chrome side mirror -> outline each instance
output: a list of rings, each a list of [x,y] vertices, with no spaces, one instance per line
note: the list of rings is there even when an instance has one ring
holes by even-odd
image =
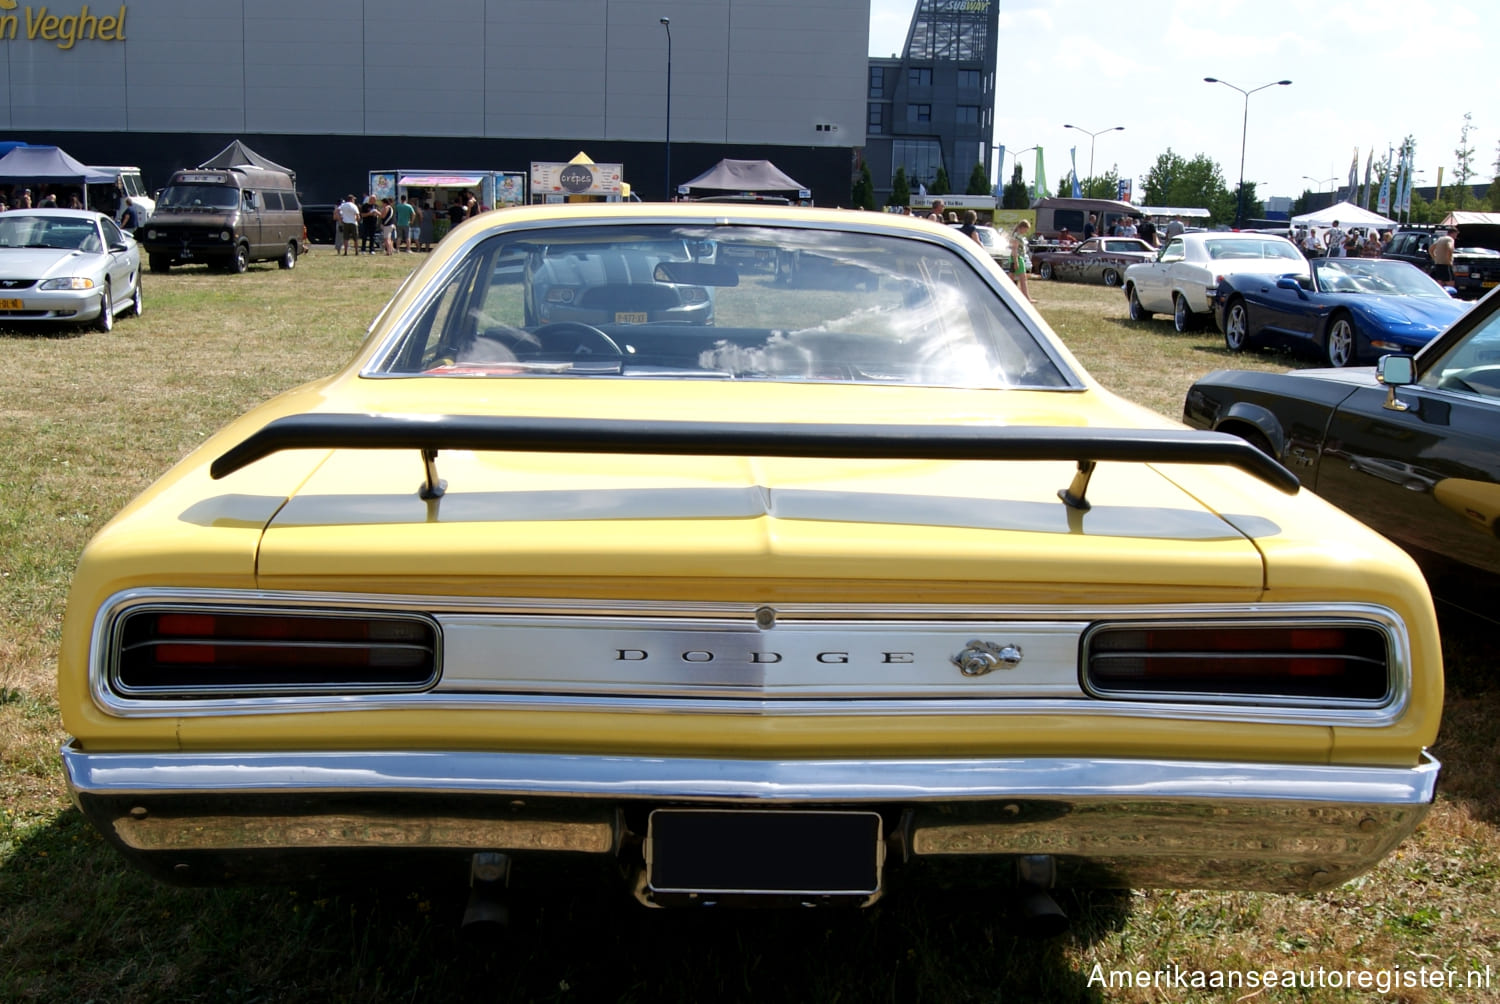
[[[1403,411],[1408,410],[1408,405],[1396,397],[1396,387],[1409,385],[1415,382],[1415,370],[1413,356],[1406,354],[1390,354],[1380,357],[1377,363],[1376,372],[1376,380],[1388,388],[1387,397],[1383,405],[1386,410]]]

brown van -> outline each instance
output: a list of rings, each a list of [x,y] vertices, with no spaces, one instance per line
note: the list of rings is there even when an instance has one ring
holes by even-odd
[[[277,261],[282,269],[294,268],[302,245],[303,220],[301,206],[290,175],[245,165],[226,168],[179,170],[159,195],[152,216],[135,232],[136,239],[146,251],[151,272],[165,272],[173,265],[202,263],[242,274],[252,261]]]

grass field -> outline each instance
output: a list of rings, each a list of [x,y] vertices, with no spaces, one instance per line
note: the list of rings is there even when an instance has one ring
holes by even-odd
[[[264,264],[239,277],[188,268],[146,278],[146,315],[120,321],[113,333],[0,333],[0,452],[0,911],[0,1001],[82,1002],[711,1001],[1404,1001],[1500,1001],[1500,689],[1494,677],[1495,643],[1472,624],[1444,623],[1450,693],[1436,754],[1445,765],[1439,803],[1415,836],[1374,872],[1329,893],[1300,896],[1237,893],[1107,892],[1062,897],[1076,924],[1068,935],[1042,943],[1013,936],[1001,904],[957,891],[897,897],[870,911],[727,914],[651,912],[622,896],[520,898],[508,934],[477,940],[459,931],[462,890],[428,888],[401,876],[381,876],[384,886],[197,890],[166,887],[128,869],[70,806],[56,751],[63,740],[51,676],[69,576],[85,541],[114,511],[216,427],[260,400],[344,362],[383,301],[418,260],[410,256],[341,259],[320,246],[290,274]],[[1032,281],[1039,308],[1087,367],[1109,387],[1175,418],[1188,384],[1210,369],[1238,365],[1282,369],[1300,362],[1280,356],[1229,357],[1215,331],[1178,336],[1166,321],[1132,325],[1118,290]],[[1299,972],[1322,987],[1210,989],[1100,985],[1119,970],[1164,972],[1168,980],[1233,971]],[[1457,986],[1379,990],[1379,979],[1398,969],[1430,983],[1434,972],[1456,972]],[[1370,973],[1371,987],[1343,988],[1348,971]],[[1464,986],[1469,970],[1489,973],[1489,989]]]

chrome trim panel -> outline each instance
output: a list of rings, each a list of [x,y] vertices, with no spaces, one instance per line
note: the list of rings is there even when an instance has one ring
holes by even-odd
[[[446,652],[444,674],[434,693],[527,693],[746,698],[769,701],[788,698],[885,698],[1082,697],[1077,668],[1082,623],[999,622],[954,624],[910,621],[897,625],[831,621],[804,623],[779,618],[771,630],[760,629],[753,620],[496,617],[457,615],[440,617]],[[982,676],[966,676],[952,661],[976,636],[995,638],[1027,653],[1017,668]]]
[[[362,710],[440,709],[553,710],[620,713],[781,716],[810,715],[1069,715],[1378,727],[1391,724],[1404,714],[1411,695],[1411,652],[1405,626],[1391,609],[1372,604],[1228,604],[951,606],[935,604],[781,604],[772,609],[763,604],[745,603],[611,600],[604,601],[251,590],[146,588],[121,591],[103,604],[95,617],[90,654],[90,688],[97,706],[118,717],[192,717]],[[109,690],[107,632],[122,612],[142,603],[265,605],[299,605],[304,608],[418,612],[457,622],[458,618],[625,618],[645,632],[681,623],[735,622],[747,631],[768,614],[776,632],[825,628],[833,621],[855,633],[912,631],[937,625],[963,639],[955,653],[984,628],[1010,631],[1027,624],[1060,625],[1075,622],[1081,632],[1092,621],[1235,619],[1239,620],[1346,619],[1376,625],[1391,641],[1392,683],[1390,700],[1381,707],[1325,706],[1309,707],[1258,699],[1241,704],[1031,696],[919,697],[904,695],[870,698],[664,697],[656,693],[613,694],[429,692],[425,694],[182,700],[131,700]]]
[[[386,852],[491,850],[609,854],[622,850],[621,814],[633,806],[865,808],[900,814],[900,849],[913,859],[1053,854],[1065,884],[1310,891],[1334,886],[1373,866],[1418,825],[1433,801],[1439,766],[1429,755],[1412,768],[1067,759],[843,761],[770,761],[471,753],[85,754],[71,744],[63,749],[65,771],[76,802],[93,823],[140,863],[185,868],[186,855],[209,854],[257,868],[255,855],[293,850],[334,858],[352,848]],[[353,796],[361,808],[338,811]]]
[[[239,796],[253,794],[361,793],[502,795],[580,799],[660,799],[715,803],[791,804],[816,802],[856,803],[1045,798],[1225,799],[1242,802],[1310,802],[1416,806],[1433,801],[1439,765],[1428,753],[1412,768],[1084,758],[798,760],[751,760],[595,755],[460,752],[354,751],[267,753],[85,753],[71,743],[61,750],[69,785],[78,796],[177,794]]]

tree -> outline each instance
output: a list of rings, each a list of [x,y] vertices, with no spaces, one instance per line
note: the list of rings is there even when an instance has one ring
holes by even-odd
[[[862,163],[859,176],[853,187],[851,203],[856,209],[872,210],[876,209],[875,196],[872,175],[868,163]]]
[[[1211,225],[1233,222],[1237,211],[1236,195],[1228,190],[1218,165],[1202,153],[1187,161],[1169,148],[1143,177],[1141,187],[1147,205],[1209,209]],[[1251,194],[1247,183],[1246,194]]]
[[[1243,219],[1247,221],[1253,219],[1260,219],[1264,217],[1264,203],[1257,198],[1256,182],[1246,182],[1244,186]],[[1239,209],[1239,194],[1238,186],[1234,192],[1225,192],[1230,220]]]
[[[1084,198],[1109,199],[1114,199],[1118,198],[1119,175],[1117,166],[1112,166],[1110,170],[1101,176],[1086,178],[1080,184],[1080,189]]]
[[[904,166],[898,168],[892,182],[892,191],[887,201],[886,205],[904,207],[910,205],[911,192]]]
[[[1469,136],[1473,129],[1472,120],[1472,113],[1465,113],[1459,147],[1454,151],[1456,160],[1454,169],[1451,196],[1455,209],[1464,209],[1472,193],[1469,182],[1474,176],[1473,161],[1474,151],[1469,142]]]
[[[991,195],[991,184],[985,167],[983,163],[976,162],[970,176],[966,190],[966,194],[973,195]]]
[[[949,194],[951,190],[949,178],[944,167],[939,166],[935,177],[928,190],[930,194],[935,196]]]
[[[1012,179],[1004,188],[1002,199],[1002,208],[1009,209],[1028,209],[1031,203],[1029,187],[1023,181],[1021,164],[1017,163],[1014,167]]]
[[[1490,211],[1500,211],[1500,174],[1497,174],[1490,184],[1486,192],[1485,201],[1488,206]]]
[[[1305,215],[1308,211],[1309,202],[1313,193],[1308,189],[1304,188],[1303,193],[1293,202],[1291,216]]]

